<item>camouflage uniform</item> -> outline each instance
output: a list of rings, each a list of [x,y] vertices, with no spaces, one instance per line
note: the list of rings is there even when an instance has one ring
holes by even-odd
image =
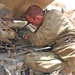
[[[26,64],[38,71],[46,72],[50,72],[50,73],[54,71],[54,70],[63,69],[63,67],[68,66],[69,68],[69,72],[73,72],[75,69],[75,29],[71,22],[69,21],[65,15],[60,12],[56,10],[52,10],[48,12],[45,16],[44,20],[42,24],[36,33],[35,33],[29,38],[32,43],[39,47],[42,47],[48,44],[50,45],[55,44],[54,46],[55,46],[53,50],[48,52],[40,53],[41,52],[27,54],[26,57]],[[55,62],[54,64],[52,60],[55,60]]]

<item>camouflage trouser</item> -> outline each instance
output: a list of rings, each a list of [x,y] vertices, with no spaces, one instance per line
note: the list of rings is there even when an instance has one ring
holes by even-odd
[[[34,70],[41,72],[47,73],[51,73],[58,70],[61,70],[66,66],[68,65],[62,60],[53,52],[33,52],[35,53],[30,53],[25,56],[25,62],[28,66]]]
[[[52,50],[53,51],[55,52],[38,52],[30,53],[25,56],[26,57],[25,61],[27,65],[31,68],[32,68],[37,71],[46,72],[52,73],[53,71],[58,70],[64,70],[60,72],[65,73],[67,73],[64,75],[66,75],[71,72],[73,72],[73,75],[74,75],[75,71],[74,73],[75,69],[75,43],[67,43],[69,44],[62,45]],[[67,67],[69,68],[67,69],[62,69],[66,67]]]
[[[74,73],[75,69],[75,43],[73,42],[69,43],[66,43],[58,47],[53,50],[51,51],[53,51],[62,59],[68,64],[69,71],[67,71],[66,69],[67,73],[69,72],[73,72]],[[65,70],[63,71],[64,73],[65,71]],[[75,74],[74,74],[74,75],[75,75]]]

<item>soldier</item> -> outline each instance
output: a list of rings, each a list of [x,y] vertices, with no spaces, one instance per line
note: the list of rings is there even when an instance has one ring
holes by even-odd
[[[67,75],[71,72],[75,73],[74,72],[75,68],[75,28],[65,15],[60,12],[61,11],[55,10],[51,10],[45,14],[41,8],[39,6],[35,5],[31,5],[26,12],[26,18],[30,23],[34,25],[39,26],[38,30],[36,32],[29,36],[29,38],[30,42],[37,46],[37,47],[52,46],[53,44],[53,49],[48,51],[49,52],[36,52],[30,53],[25,56],[26,58],[25,63],[31,68],[37,71],[43,72],[47,72],[51,73],[57,70],[61,70],[60,71],[63,75]]]

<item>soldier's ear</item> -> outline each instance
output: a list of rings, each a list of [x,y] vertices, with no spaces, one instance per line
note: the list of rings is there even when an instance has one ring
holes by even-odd
[[[42,19],[42,16],[38,15],[36,17],[35,15],[35,20],[39,20]]]

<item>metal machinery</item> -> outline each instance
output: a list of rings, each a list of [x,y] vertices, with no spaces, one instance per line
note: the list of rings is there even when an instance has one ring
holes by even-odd
[[[33,4],[37,4],[43,8],[44,8],[54,0],[46,0],[48,1],[44,0],[45,1],[41,0],[37,1],[38,0],[16,0],[18,1],[12,0],[0,0],[0,75],[28,75],[32,74],[33,75],[31,70],[29,70],[28,71],[27,66],[24,65],[25,58],[25,54],[28,52],[29,52],[33,50],[40,50],[36,48],[37,49],[33,49],[36,47],[28,41],[25,41],[25,43],[23,38],[25,34],[29,34],[34,32],[36,28],[31,25],[31,24],[26,27],[27,28],[23,28],[27,23],[27,21],[25,21],[24,14],[24,13],[28,7],[28,6]]]
[[[34,27],[30,24],[24,28],[27,23],[28,25],[27,21],[16,20],[4,18],[0,18],[0,75],[29,75],[33,73],[33,71],[31,69],[27,68],[27,67],[24,62],[25,60],[25,54],[27,54],[29,52],[37,51],[39,50],[50,49],[50,47],[40,48],[40,49],[36,47],[27,40],[24,40],[24,35],[29,34],[34,32],[36,28]]]
[[[27,21],[12,20],[13,19],[0,18],[0,26],[1,24],[0,29],[0,75],[31,75],[31,74],[33,75],[33,71],[31,69],[27,68],[27,67],[24,62],[25,62],[25,54],[28,54],[26,53],[35,51],[42,50],[46,49],[44,50],[50,49],[50,47],[40,48],[40,49],[36,47],[27,40],[24,40],[24,35],[32,33],[35,31],[35,27],[31,27],[33,26],[30,24],[25,28],[22,27],[25,27],[26,24],[28,24]]]
[[[18,32],[20,28],[21,30],[20,26],[20,24],[22,28],[25,24],[25,22],[23,23],[16,23],[14,22],[1,19],[0,20],[0,26],[1,24],[0,29],[0,38],[1,36],[0,43],[0,75],[25,75],[26,73],[25,74],[26,66],[24,64],[25,58],[25,54],[29,51],[27,50],[31,50],[29,49],[32,45],[27,42],[29,41],[23,42],[24,40],[22,34],[22,30],[21,33],[20,32],[18,36]]]

